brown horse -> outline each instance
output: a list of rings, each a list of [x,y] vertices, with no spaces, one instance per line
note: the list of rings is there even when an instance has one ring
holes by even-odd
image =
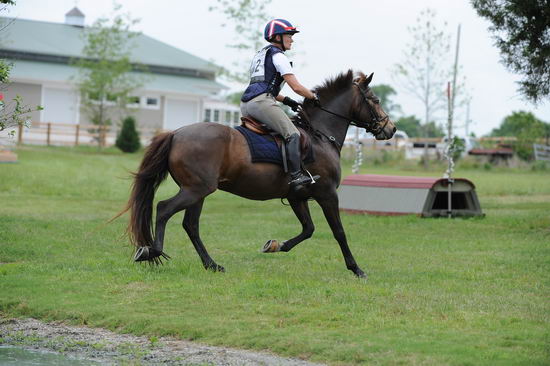
[[[349,248],[339,214],[337,190],[341,179],[340,152],[350,123],[363,128],[375,135],[376,139],[390,139],[397,129],[382,109],[377,98],[369,87],[373,75],[366,77],[361,73],[355,80],[353,71],[349,70],[315,89],[321,101],[321,108],[306,100],[294,122],[305,129],[311,140],[316,160],[305,167],[313,174],[322,176],[318,181],[297,193],[289,189],[287,176],[279,165],[267,163],[252,163],[248,145],[243,135],[234,129],[215,123],[198,123],[156,136],[147,149],[138,171],[135,175],[131,194],[126,210],[132,210],[128,230],[131,241],[137,248],[134,260],[158,263],[162,257],[169,258],[162,250],[166,223],[177,212],[186,210],[183,222],[183,226],[201,259],[205,268],[216,271],[225,271],[209,255],[199,235],[199,221],[205,197],[219,189],[250,199],[259,200],[286,198],[303,227],[301,233],[285,242],[268,241],[264,247],[264,252],[289,251],[296,245],[312,236],[314,229],[308,206],[308,199],[313,198],[319,203],[343,254],[347,268],[359,277],[367,277],[358,266]],[[154,232],[152,226],[152,208],[155,191],[169,173],[179,187],[179,192],[170,199],[158,202]]]

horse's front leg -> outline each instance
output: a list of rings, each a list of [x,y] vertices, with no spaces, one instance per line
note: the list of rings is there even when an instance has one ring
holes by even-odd
[[[321,207],[335,238],[339,243],[347,268],[353,272],[357,276],[361,278],[367,278],[366,274],[359,268],[349,248],[346,237],[340,217],[337,192],[334,190],[321,200],[317,200]]]
[[[295,246],[301,242],[311,237],[315,229],[311,217],[307,200],[303,200],[289,199],[289,202],[295,214],[302,225],[302,232],[295,237],[281,243],[275,240],[269,240],[264,246],[262,250],[264,252],[276,252],[280,251],[287,252],[291,250]]]

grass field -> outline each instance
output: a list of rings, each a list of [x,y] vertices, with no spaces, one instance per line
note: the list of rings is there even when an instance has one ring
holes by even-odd
[[[26,147],[18,149],[19,164],[0,164],[0,315],[64,321],[154,337],[169,335],[210,344],[261,350],[333,364],[518,365],[550,365],[550,173],[521,170],[459,170],[456,175],[473,180],[486,217],[474,219],[422,219],[414,216],[386,217],[343,215],[344,227],[357,262],[370,275],[367,281],[357,279],[346,269],[339,249],[316,203],[310,204],[316,229],[313,237],[288,253],[262,254],[259,249],[267,239],[288,239],[301,229],[291,210],[276,200],[257,203],[218,191],[207,199],[201,221],[202,237],[213,258],[227,269],[225,274],[206,272],[181,226],[181,214],[169,221],[164,249],[173,259],[159,268],[132,263],[132,250],[123,236],[127,215],[109,225],[104,223],[123,207],[129,192],[128,171],[136,169],[142,155],[124,155],[111,150],[100,153],[93,149]],[[379,166],[364,167],[362,173],[439,176],[440,172],[413,172]],[[165,199],[177,191],[170,179],[161,186],[156,198]]]

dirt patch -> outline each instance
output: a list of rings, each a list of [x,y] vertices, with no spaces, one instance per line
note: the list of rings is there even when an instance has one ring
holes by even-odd
[[[308,366],[320,365],[297,359],[279,357],[268,353],[257,352],[202,345],[192,342],[178,340],[166,337],[144,337],[115,333],[104,329],[70,326],[60,323],[46,323],[33,319],[6,319],[0,318],[0,345],[14,345],[28,349],[52,351],[62,353],[75,358],[94,360],[104,364],[156,365],[160,364],[175,365],[261,365]]]

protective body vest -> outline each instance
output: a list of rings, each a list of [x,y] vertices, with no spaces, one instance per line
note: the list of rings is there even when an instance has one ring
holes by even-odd
[[[258,52],[256,54],[252,61],[250,69],[250,83],[241,98],[241,102],[247,102],[252,99],[261,94],[268,93],[275,97],[280,93],[281,85],[284,80],[280,73],[275,68],[272,57],[277,53],[284,51],[272,45],[268,45]]]

